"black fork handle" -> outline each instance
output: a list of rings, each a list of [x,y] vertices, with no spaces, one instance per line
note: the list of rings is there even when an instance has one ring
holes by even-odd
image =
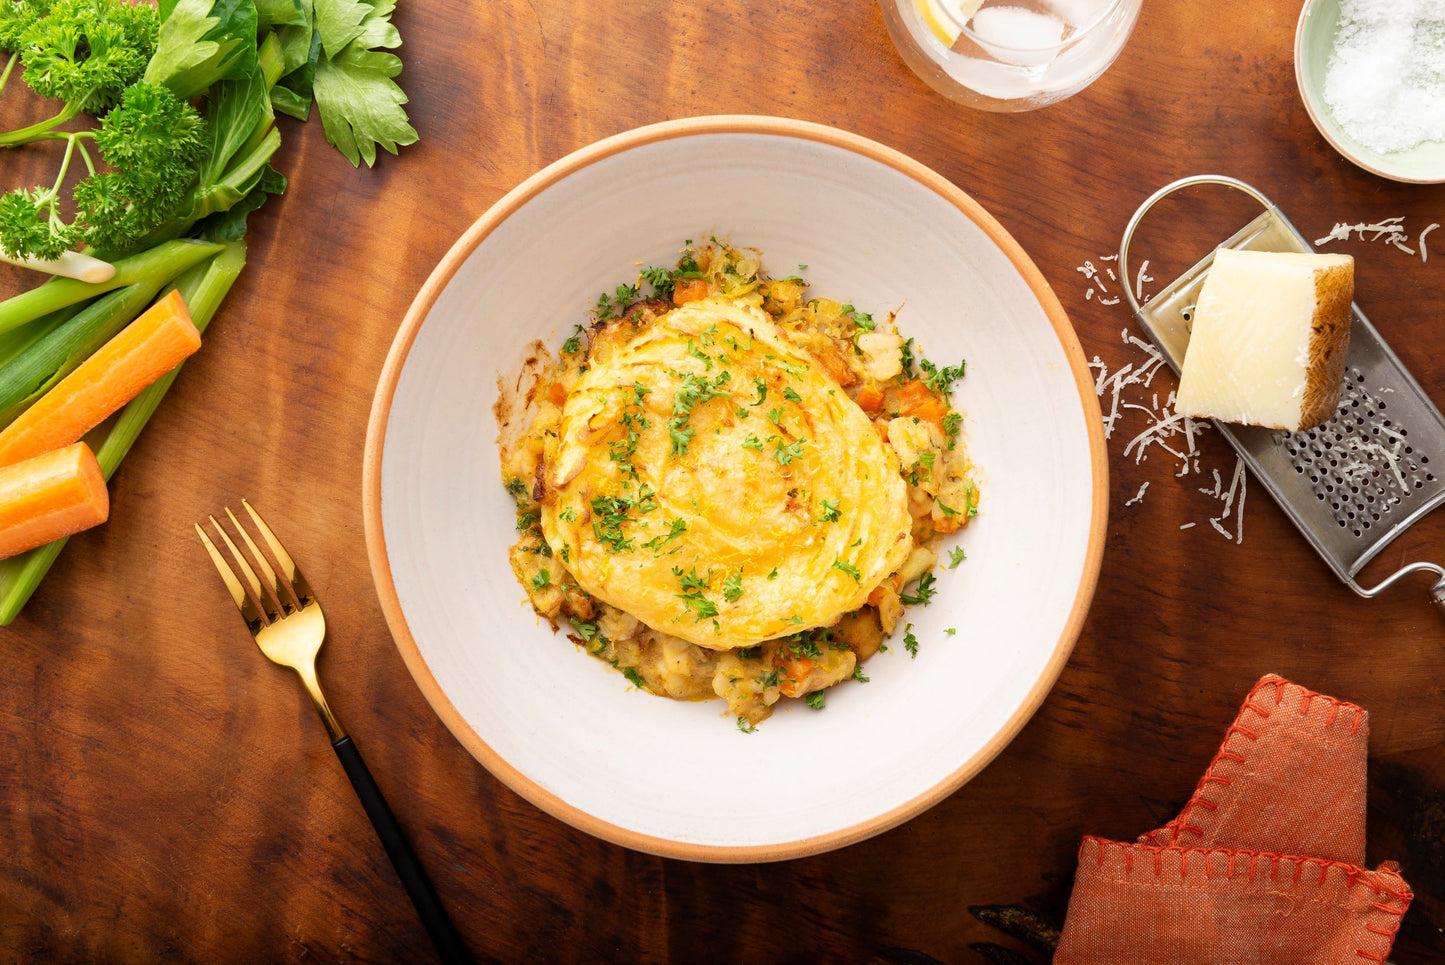
[[[343,736],[332,745],[401,881],[443,961],[449,965],[471,965],[473,960],[450,917],[442,905],[425,871],[407,840],[356,746],[349,736]]]

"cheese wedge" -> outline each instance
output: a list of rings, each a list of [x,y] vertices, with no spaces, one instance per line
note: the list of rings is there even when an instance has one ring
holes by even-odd
[[[1329,419],[1338,408],[1352,316],[1353,260],[1349,255],[1263,252],[1221,249],[1216,254],[1196,306],[1176,399],[1178,414],[1294,431],[1308,429]]]

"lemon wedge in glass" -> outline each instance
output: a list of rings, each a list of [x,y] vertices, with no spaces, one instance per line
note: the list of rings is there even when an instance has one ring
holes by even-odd
[[[931,32],[940,42],[949,47],[958,39],[963,25],[967,23],[982,6],[985,0],[915,0],[916,9]]]

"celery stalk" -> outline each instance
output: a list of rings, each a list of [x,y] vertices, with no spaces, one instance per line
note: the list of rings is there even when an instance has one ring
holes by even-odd
[[[246,253],[244,242],[233,242],[225,246],[221,252],[207,264],[197,266],[177,281],[176,286],[186,303],[193,322],[199,331],[204,331],[245,265]],[[119,416],[95,452],[105,478],[109,480],[135,441],[182,368],[182,363],[148,387],[122,409]]]
[[[24,327],[0,334],[0,370],[8,365],[80,311],[80,306],[70,306],[52,313]]]
[[[4,333],[65,307],[85,301],[99,294],[126,287],[153,276],[163,276],[163,284],[198,262],[220,250],[217,245],[187,239],[166,242],[131,256],[115,260],[116,274],[106,282],[93,284],[67,278],[54,278],[30,290],[0,302],[0,333]]]
[[[188,271],[175,284],[187,304],[192,320],[202,332],[208,325],[245,264],[245,246],[241,241],[225,246],[215,258]],[[104,437],[94,449],[105,479],[110,480],[183,366],[179,365],[128,403],[104,432]],[[66,537],[0,562],[0,626],[8,626],[19,614],[68,541]]]
[[[104,294],[83,308],[65,323],[37,341],[0,370],[0,427],[6,426],[56,383],[118,333],[148,306],[164,286],[196,263],[221,250],[218,245],[188,246],[181,251],[186,257],[165,262],[149,274],[125,288]]]

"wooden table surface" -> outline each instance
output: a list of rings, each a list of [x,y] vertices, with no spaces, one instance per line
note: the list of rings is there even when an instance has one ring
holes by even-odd
[[[842,851],[774,865],[713,866],[665,860],[595,840],[533,808],[475,763],[432,713],[392,645],[374,591],[363,541],[361,470],[368,407],[387,348],[414,293],[456,236],[502,194],[538,168],[596,139],[650,122],[702,113],[768,113],[837,125],[908,153],[970,192],[1019,240],[1057,291],[1089,354],[1114,370],[1141,357],[1120,337],[1130,318],[1077,269],[1115,251],[1126,219],[1147,193],[1180,175],[1219,171],[1259,185],[1313,239],[1336,224],[1402,216],[1412,237],[1445,216],[1445,188],[1394,184],[1358,170],[1335,154],[1310,125],[1293,78],[1294,0],[1150,1],[1116,66],[1080,96],[1033,114],[995,116],[954,105],[923,85],[894,53],[876,3],[509,0],[402,4],[404,83],[421,143],[359,172],[325,144],[319,125],[281,121],[288,193],[253,219],[249,268],[114,484],[112,522],[73,541],[22,617],[0,639],[0,961],[427,961],[431,949],[299,687],[247,641],[189,526],[246,495],[273,519],[326,603],[331,632],[320,673],[469,943],[497,960],[980,961],[981,944],[1000,961],[1043,960],[998,925],[1060,921],[1081,834],[1129,839],[1178,813],[1252,682],[1271,671],[1370,710],[1369,860],[1399,859],[1417,895],[1392,956],[1397,963],[1438,961],[1445,952],[1445,623],[1427,601],[1424,579],[1367,602],[1342,587],[1259,487],[1250,490],[1240,544],[1209,526],[1220,505],[1162,456],[1137,464],[1122,451],[1142,421],[1110,440],[1111,516],[1098,594],[1071,660],[1039,713],[991,766],[950,798],[900,827]],[[1438,260],[1359,240],[1333,246],[1357,258],[1357,300],[1437,403],[1445,403],[1445,230]],[[1176,216],[1140,250],[1161,285],[1243,220],[1236,211]],[[1387,551],[1379,566],[1445,553],[1439,512]],[[1,158],[13,183],[30,183],[49,162],[23,152]],[[1234,454],[1216,434],[1202,438],[1202,469],[1232,470]],[[31,281],[16,270],[0,276],[6,294]]]

